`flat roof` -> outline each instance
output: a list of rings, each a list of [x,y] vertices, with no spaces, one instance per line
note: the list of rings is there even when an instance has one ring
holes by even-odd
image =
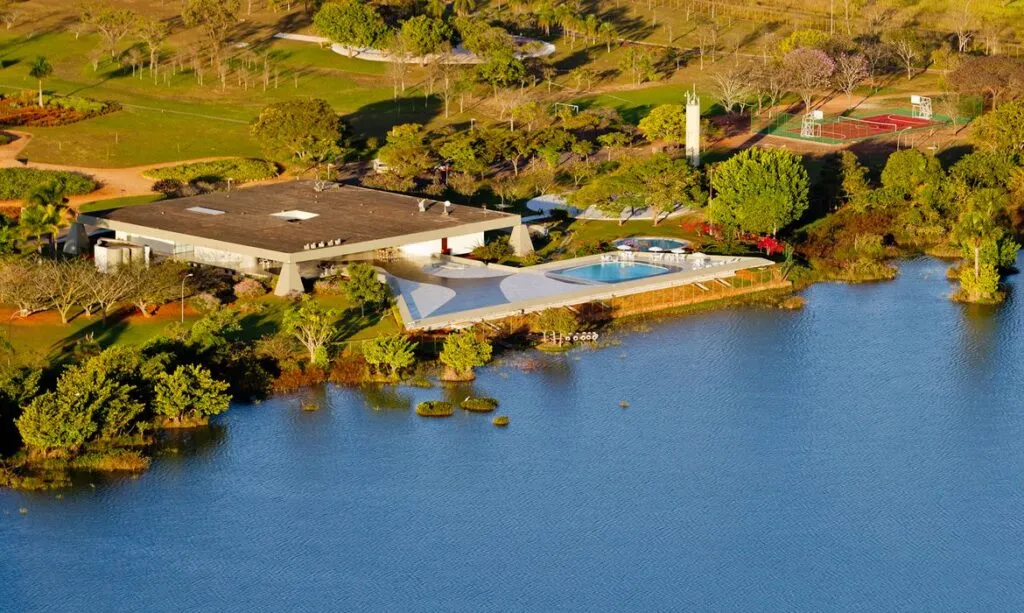
[[[185,243],[221,247],[234,245],[281,254],[300,254],[291,261],[329,257],[449,236],[514,226],[520,223],[520,216],[489,209],[453,204],[448,215],[444,215],[444,203],[427,199],[424,213],[419,210],[420,198],[344,184],[330,184],[318,193],[312,180],[285,182],[88,213],[80,216],[83,223]],[[159,231],[147,235],[146,229]]]

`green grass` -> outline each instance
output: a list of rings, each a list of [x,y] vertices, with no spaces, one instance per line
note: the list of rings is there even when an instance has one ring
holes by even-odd
[[[37,314],[24,320],[7,320],[0,324],[0,337],[10,342],[20,360],[28,360],[34,357],[51,359],[72,348],[76,342],[90,335],[104,347],[114,344],[142,344],[164,333],[168,326],[179,320],[179,302],[166,305],[152,318],[144,318],[128,311],[108,318],[108,322],[104,325],[99,317],[87,318],[80,315],[64,326],[53,312]],[[390,312],[360,316],[358,309],[350,309],[350,303],[343,297],[330,296],[317,298],[327,306],[344,310],[338,321],[342,342],[356,342],[377,336],[397,333],[401,328]],[[241,318],[242,326],[241,339],[254,341],[260,337],[279,333],[284,312],[291,303],[285,299],[269,295],[259,300],[264,306],[262,312],[245,314]],[[199,319],[198,315],[186,309],[185,325],[189,326]]]
[[[88,213],[102,210],[106,210],[151,203],[160,201],[166,198],[163,194],[153,193],[155,194],[149,194],[95,201],[83,204],[79,207],[79,211],[83,213]]]
[[[635,124],[648,114],[653,107],[665,104],[683,104],[685,92],[688,88],[679,84],[656,84],[640,89],[601,94],[581,97],[573,102],[585,107],[594,106],[605,106],[617,109],[624,119],[629,122]],[[713,97],[705,92],[697,92],[701,99],[702,113],[708,113],[714,106]]]
[[[8,66],[0,71],[0,90],[11,92],[35,88],[37,83],[27,75],[30,60],[39,55],[47,57],[55,67],[55,76],[45,82],[47,92],[121,102],[126,108],[111,115],[66,126],[28,129],[35,136],[23,155],[33,161],[96,167],[122,167],[215,156],[256,157],[261,151],[249,135],[248,125],[267,104],[300,96],[325,98],[361,131],[382,135],[394,122],[430,119],[437,113],[436,101],[426,109],[417,89],[410,89],[399,107],[393,104],[390,82],[381,76],[387,65],[348,58],[314,46],[276,40],[269,48],[280,76],[264,92],[260,71],[253,71],[249,88],[241,87],[232,75],[224,89],[209,69],[201,87],[191,72],[180,72],[166,83],[161,76],[158,84],[143,70],[139,79],[121,67],[105,60],[96,71],[85,57],[100,44],[97,35],[85,35],[76,40],[70,33],[41,34],[27,39],[22,35],[0,36],[0,60]],[[409,82],[416,83],[415,70]]]

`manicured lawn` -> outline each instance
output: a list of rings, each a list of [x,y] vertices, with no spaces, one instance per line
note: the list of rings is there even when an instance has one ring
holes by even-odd
[[[96,201],[83,204],[79,207],[79,212],[86,213],[97,211],[113,209],[143,204],[147,204],[159,201],[166,197],[162,194],[146,194],[146,195],[123,197]]]
[[[607,106],[617,109],[624,119],[629,122],[635,124],[648,114],[653,107],[664,104],[683,104],[685,93],[688,88],[680,84],[656,84],[640,89],[614,92],[582,97],[573,102],[584,106]],[[707,112],[714,104],[712,96],[706,93],[698,92],[701,99],[702,112]]]
[[[34,358],[51,358],[73,347],[75,343],[90,336],[102,345],[123,344],[142,344],[165,332],[170,325],[180,320],[179,302],[163,306],[153,317],[145,318],[129,311],[109,317],[105,325],[98,316],[91,319],[82,316],[76,317],[66,325],[61,324],[55,313],[49,312],[36,314],[26,319],[8,319],[9,309],[0,308],[4,318],[0,328],[0,338],[6,338],[12,345],[20,361]],[[369,314],[361,317],[358,308],[352,309],[345,298],[332,296],[317,298],[324,304],[343,311],[338,320],[342,341],[357,341],[385,334],[397,333],[401,328],[389,311],[383,314]],[[290,304],[287,300],[268,295],[259,301],[265,305],[262,311],[242,315],[241,321],[243,328],[241,335],[243,339],[254,340],[280,331],[283,314]],[[185,321],[187,327],[200,317],[186,305]]]

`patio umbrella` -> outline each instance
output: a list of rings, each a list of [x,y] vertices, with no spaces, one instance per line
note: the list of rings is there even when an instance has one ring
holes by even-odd
[[[653,252],[660,252],[664,251],[664,249],[660,247],[654,246],[648,247],[648,251]]]
[[[675,248],[671,250],[672,253],[679,254],[685,254],[687,249],[680,247],[679,248]]]
[[[631,251],[632,249],[631,245],[626,244],[623,244],[616,246],[616,249],[620,251]]]

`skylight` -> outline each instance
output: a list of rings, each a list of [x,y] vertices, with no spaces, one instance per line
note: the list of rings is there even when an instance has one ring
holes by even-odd
[[[272,216],[289,222],[309,220],[319,216],[318,214],[299,210],[288,210],[277,213],[273,213]]]
[[[199,206],[195,206],[185,209],[188,211],[195,213],[207,215],[223,215],[225,211],[205,207]]]

